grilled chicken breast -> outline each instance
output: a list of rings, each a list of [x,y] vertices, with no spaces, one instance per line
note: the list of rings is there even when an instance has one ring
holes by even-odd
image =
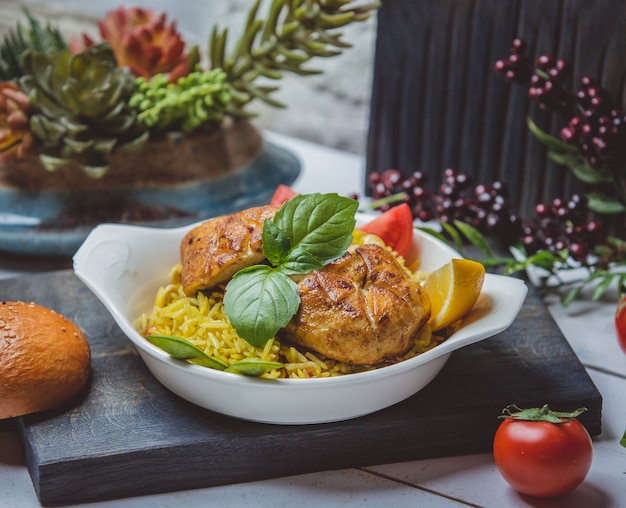
[[[188,232],[181,243],[182,281],[184,292],[190,296],[203,289],[209,289],[226,282],[238,271],[246,267],[261,263],[265,258],[262,249],[262,227],[264,220],[273,218],[279,207],[269,205],[244,210],[240,212],[211,219],[199,225]]]
[[[409,277],[393,255],[386,248],[368,243],[320,269],[309,273],[297,284],[302,304],[291,322],[278,335],[282,339],[344,362],[362,365],[376,364],[407,352],[415,337],[430,318],[430,300],[420,284]]]

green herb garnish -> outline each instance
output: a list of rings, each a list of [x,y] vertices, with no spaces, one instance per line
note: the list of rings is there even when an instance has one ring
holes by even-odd
[[[148,341],[162,349],[173,357],[182,360],[201,366],[218,370],[250,376],[254,377],[258,377],[274,369],[279,369],[283,367],[281,363],[254,358],[250,357],[233,363],[229,366],[220,360],[205,353],[190,342],[180,337],[155,334],[151,334],[146,337]]]
[[[283,367],[282,363],[263,360],[257,358],[249,357],[233,363],[233,364],[226,369],[226,372],[241,374],[254,377],[258,377],[265,373],[275,369],[278,369]]]
[[[299,308],[300,300],[296,283],[291,279],[290,275],[304,275],[340,257],[346,252],[352,241],[352,233],[356,224],[355,215],[358,208],[358,201],[334,194],[300,194],[287,201],[276,214],[273,220],[265,220],[262,233],[262,247],[269,264],[248,267],[236,273],[226,287],[224,299],[224,310],[232,325],[240,336],[254,346],[260,347],[288,323]]]
[[[208,355],[187,340],[174,336],[168,336],[156,334],[151,334],[146,337],[147,340],[158,347],[159,347],[176,359],[185,360],[195,364],[219,370],[226,370],[229,366],[218,359]]]

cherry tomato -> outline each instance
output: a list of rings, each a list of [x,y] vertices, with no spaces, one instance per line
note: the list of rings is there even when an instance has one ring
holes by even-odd
[[[620,299],[617,307],[615,315],[615,327],[618,341],[623,351],[626,353],[626,295]]]
[[[286,201],[294,197],[297,193],[292,189],[288,186],[280,183],[277,187],[270,201],[270,205],[280,206]]]
[[[412,212],[408,204],[404,203],[388,210],[369,223],[359,228],[363,232],[377,235],[390,247],[400,255],[406,257],[413,244],[413,232],[414,228]]]
[[[584,427],[576,418],[585,408],[570,413],[550,411],[547,405],[540,408],[521,410],[513,405],[504,410],[503,421],[498,428],[494,437],[493,452],[496,466],[506,481],[516,490],[527,495],[544,498],[560,496],[574,489],[584,480],[590,468],[592,460],[592,444],[590,436]]]

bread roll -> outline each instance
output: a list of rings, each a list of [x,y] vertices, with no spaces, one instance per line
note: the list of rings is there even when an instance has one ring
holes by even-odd
[[[80,391],[85,385],[89,377],[91,356],[89,346],[81,330],[70,320],[48,308],[33,303],[0,301],[0,419],[13,417],[55,408],[65,403]]]

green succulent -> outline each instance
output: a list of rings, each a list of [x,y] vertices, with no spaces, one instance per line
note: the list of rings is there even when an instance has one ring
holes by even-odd
[[[28,21],[28,26],[19,24],[4,36],[0,45],[0,81],[9,81],[20,77],[24,74],[22,64],[23,55],[29,50],[47,54],[54,51],[67,49],[67,45],[63,37],[57,28],[50,25],[43,26],[39,21],[32,16],[28,10],[23,9]]]
[[[41,156],[42,162],[50,171],[75,160],[90,177],[101,177],[108,169],[107,155],[116,152],[137,150],[143,146],[149,135],[146,127],[127,102],[135,88],[135,78],[124,68],[119,68],[111,49],[106,43],[93,46],[80,54],[73,54],[67,50],[56,52],[48,55],[29,51],[24,55],[23,66],[25,74],[20,80],[20,86],[28,94],[35,113],[31,117],[31,130],[44,146]]]
[[[305,66],[313,57],[330,57],[340,55],[343,49],[350,47],[335,30],[354,22],[365,21],[381,2],[353,7],[353,0],[272,0],[266,20],[257,17],[262,0],[256,0],[249,12],[244,30],[230,55],[226,55],[227,31],[214,28],[209,43],[210,71],[196,71],[174,84],[168,84],[166,76],[156,75],[149,81],[138,77],[137,91],[129,104],[138,111],[139,117],[152,129],[180,128],[189,133],[207,122],[219,125],[226,115],[241,117],[255,116],[245,109],[249,102],[258,99],[274,107],[285,107],[271,96],[278,86],[256,83],[261,76],[277,82],[286,72],[305,76],[322,72]]]
[[[159,74],[148,80],[144,78],[138,78],[136,82],[136,90],[129,102],[130,107],[134,108],[139,112],[138,117],[151,129],[180,128],[183,132],[190,133],[209,121],[219,124],[223,121],[226,108],[231,99],[230,86],[225,82],[226,74],[220,69],[214,69],[210,71],[194,71],[181,78],[174,84],[169,83],[165,75]]]
[[[150,79],[134,78],[127,69],[118,67],[112,50],[106,43],[95,45],[81,53],[71,54],[58,30],[37,22],[26,10],[30,26],[26,28],[20,26],[0,44],[0,75],[19,77],[20,88],[28,94],[34,112],[30,121],[32,133],[42,146],[41,161],[52,171],[74,160],[92,177],[101,177],[108,169],[107,154],[142,148],[151,131],[178,129],[189,133],[206,124],[220,125],[225,116],[246,117],[255,116],[245,109],[252,100],[259,99],[274,107],[285,107],[271,96],[279,88],[271,83],[282,78],[285,73],[308,75],[322,72],[308,67],[308,62],[315,57],[333,57],[350,47],[336,30],[351,23],[366,20],[380,5],[379,1],[356,6],[354,0],[271,0],[265,20],[258,17],[262,0],[256,0],[249,12],[243,32],[227,56],[227,30],[214,29],[209,42],[210,70],[197,69],[172,84],[165,75],[156,75]],[[270,82],[260,82],[259,78],[268,78]]]
[[[354,22],[364,21],[381,5],[378,1],[358,6],[351,6],[353,0],[272,0],[266,20],[256,18],[262,0],[257,0],[249,12],[244,31],[230,55],[226,54],[228,30],[219,31],[216,26],[212,32],[209,45],[209,53],[212,67],[223,69],[232,88],[233,98],[229,107],[229,113],[238,116],[247,116],[244,108],[251,100],[258,99],[274,107],[285,107],[270,96],[277,90],[276,86],[257,85],[255,82],[259,76],[279,81],[286,72],[301,75],[320,74],[320,70],[306,68],[305,64],[315,57],[330,57],[340,55],[343,49],[351,47],[335,30]]]

